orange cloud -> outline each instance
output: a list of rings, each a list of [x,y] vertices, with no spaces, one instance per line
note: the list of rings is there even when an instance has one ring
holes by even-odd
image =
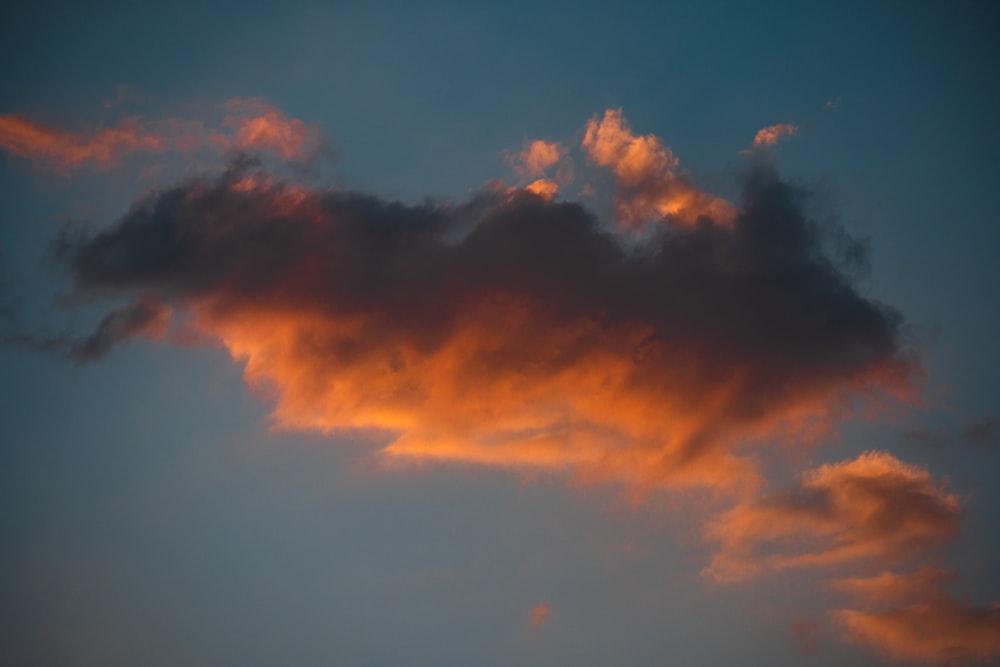
[[[849,595],[860,603],[868,607],[903,604],[936,597],[943,586],[952,580],[953,576],[946,571],[935,567],[924,566],[915,572],[902,574],[890,571],[884,571],[873,577],[847,577],[832,581],[831,585],[834,589]]]
[[[551,612],[551,610],[548,604],[543,602],[532,608],[529,614],[529,618],[531,623],[534,628],[539,629],[543,627],[547,622]]]
[[[166,151],[167,143],[164,138],[148,132],[136,118],[127,118],[114,128],[103,128],[84,134],[75,134],[40,124],[20,116],[0,115],[0,147],[16,155],[30,159],[34,162],[48,164],[60,170],[75,169],[89,163],[100,169],[108,169],[123,155],[142,150],[156,152]]]
[[[776,124],[765,128],[758,131],[753,141],[753,147],[757,148],[773,146],[783,137],[790,137],[798,134],[798,127],[791,124]]]
[[[105,171],[133,153],[163,153],[169,151],[187,152],[212,147],[233,150],[267,152],[289,160],[307,159],[322,146],[322,136],[318,127],[288,118],[275,108],[258,101],[235,99],[223,105],[228,113],[219,130],[200,120],[173,118],[149,119],[136,116],[125,117],[112,127],[99,127],[76,133],[44,125],[21,116],[11,115],[0,116],[0,148],[40,165],[64,172],[87,167]]]
[[[566,153],[559,143],[540,140],[535,140],[526,146],[517,156],[523,170],[530,177],[537,177],[542,175],[550,168],[558,163]]]
[[[957,498],[938,487],[925,469],[904,463],[887,453],[874,451],[863,454],[854,460],[825,465],[804,474],[798,484],[780,493],[742,503],[714,522],[708,529],[708,538],[722,545],[704,574],[717,581],[738,581],[762,571],[813,566],[835,567],[845,564],[870,563],[889,565],[925,556],[929,549],[950,540],[957,530],[959,507]]]
[[[729,224],[736,215],[736,209],[724,200],[699,190],[677,171],[679,161],[656,135],[635,136],[625,120],[620,109],[608,109],[600,121],[595,117],[588,122],[582,146],[591,161],[600,166],[609,168],[615,173],[618,189],[614,199],[617,219],[625,228],[640,229],[651,221],[663,219],[685,225],[692,225],[705,218],[719,224]]]
[[[844,578],[832,582],[833,588],[853,597],[855,609],[839,609],[831,616],[842,627],[849,642],[870,647],[892,658],[931,664],[965,665],[1000,657],[1000,604],[978,606],[956,599],[944,589],[953,578],[952,574],[936,567],[924,566],[914,572],[905,573],[885,571],[875,576]]]
[[[834,617],[845,629],[847,641],[872,648],[894,659],[932,664],[953,665],[966,665],[1000,659],[1000,603],[980,607],[961,602],[943,593],[929,600],[886,611],[868,612],[853,610],[842,610],[835,612]]]
[[[287,118],[280,110],[265,103],[255,100],[232,99],[223,106],[230,112],[224,123],[235,131],[231,136],[220,135],[219,139],[224,146],[246,151],[267,151],[289,160],[299,160],[307,158],[318,150],[322,141],[322,134],[317,126],[304,124],[301,120]]]
[[[546,179],[538,179],[524,188],[529,192],[535,194],[544,199],[549,200],[553,199],[558,193],[559,188],[558,184],[553,181]]]

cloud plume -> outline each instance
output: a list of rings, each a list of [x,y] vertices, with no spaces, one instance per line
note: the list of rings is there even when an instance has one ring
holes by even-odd
[[[323,148],[324,140],[318,127],[287,116],[275,107],[259,100],[236,98],[223,104],[224,118],[220,121],[174,117],[150,118],[139,116],[124,116],[111,126],[95,126],[74,132],[44,124],[20,115],[0,115],[0,149],[29,160],[34,164],[65,173],[87,167],[102,170],[110,169],[123,159],[135,153],[161,154],[169,151],[188,152],[199,150],[268,152],[286,160],[306,160]]]

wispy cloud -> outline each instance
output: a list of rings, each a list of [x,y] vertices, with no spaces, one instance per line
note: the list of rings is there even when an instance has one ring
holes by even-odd
[[[217,122],[199,118],[124,116],[112,125],[96,125],[73,131],[44,124],[20,115],[0,115],[0,148],[14,155],[30,160],[34,165],[66,173],[85,168],[108,170],[132,154],[156,154],[202,150],[229,151],[253,151],[273,154],[287,160],[307,160],[324,147],[324,139],[318,127],[286,116],[278,109],[259,100],[232,99],[221,106],[226,116]]]
[[[168,143],[165,137],[147,127],[137,118],[126,118],[113,127],[101,127],[77,134],[40,124],[22,116],[6,115],[0,117],[0,147],[11,153],[63,171],[89,166],[99,169],[108,169],[123,155],[139,151],[161,152],[167,149]]]
[[[894,659],[933,664],[965,665],[1000,657],[1000,603],[979,606],[948,594],[947,585],[956,577],[933,564],[956,535],[961,514],[958,497],[935,483],[927,469],[901,462],[886,452],[868,452],[853,460],[824,465],[803,474],[798,483],[779,492],[744,501],[710,525],[706,536],[721,546],[704,574],[717,582],[735,582],[770,572],[801,568],[837,575],[829,586],[850,598],[849,606],[832,611],[830,615],[847,642],[870,647]],[[797,624],[793,629],[797,642],[807,649],[813,647],[817,626]]]
[[[839,582],[840,588],[856,595],[857,608],[837,610],[832,616],[844,631],[846,641],[870,647],[894,659],[930,664],[953,665],[969,665],[1000,658],[1000,603],[979,606],[956,598],[945,590],[944,584],[952,578],[947,572],[927,567],[909,574],[884,573],[868,579],[852,579]]]
[[[959,517],[959,499],[936,485],[926,469],[904,463],[886,452],[868,452],[853,460],[824,465],[804,473],[798,483],[781,491],[742,503],[709,526],[708,537],[721,547],[704,574],[718,581],[740,580],[764,571],[808,567],[833,567],[857,563],[887,566],[925,556],[928,550],[949,541],[956,533]]]
[[[799,129],[796,125],[780,123],[760,129],[755,136],[752,145],[755,148],[764,148],[772,146],[778,143],[780,139],[793,137],[798,134]]]

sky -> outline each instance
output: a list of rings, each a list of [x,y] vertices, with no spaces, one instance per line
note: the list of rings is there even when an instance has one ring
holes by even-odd
[[[991,2],[449,3],[2,3],[0,21],[0,663],[16,665],[803,665],[1000,665],[1000,361],[1000,237],[995,198],[1000,112],[998,14]]]

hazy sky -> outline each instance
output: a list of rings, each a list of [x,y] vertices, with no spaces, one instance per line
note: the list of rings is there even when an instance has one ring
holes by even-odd
[[[1000,227],[996,212],[999,25],[992,2],[948,3],[397,3],[4,3],[0,13],[0,554],[0,663],[16,665],[765,665],[1000,664],[1000,362]]]

